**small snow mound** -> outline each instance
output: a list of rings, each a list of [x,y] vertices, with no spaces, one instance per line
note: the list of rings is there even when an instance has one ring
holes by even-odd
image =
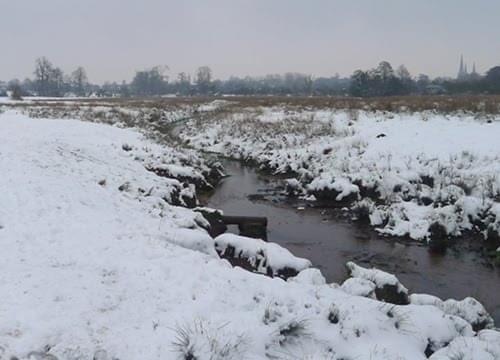
[[[375,298],[375,292],[376,286],[374,282],[361,278],[350,278],[344,281],[340,287],[343,291],[349,294],[357,296],[361,296],[371,298]]]
[[[457,337],[447,346],[434,353],[430,358],[432,360],[453,360],[457,359],[464,360],[495,360],[500,358],[500,333],[495,331],[482,330],[476,337]]]
[[[169,234],[165,236],[165,240],[168,242],[187,249],[200,252],[209,255],[216,257],[217,255],[215,251],[214,241],[206,232],[202,230],[186,229],[179,229],[172,230]]]
[[[410,297],[410,303],[416,305],[430,305],[435,306],[442,310],[445,314],[456,316],[468,322],[472,326],[473,330],[477,331],[494,327],[494,321],[481,303],[472,297],[468,297],[460,301],[449,299],[444,301],[435,296],[424,294],[412,294]]]
[[[300,284],[304,284],[317,286],[321,286],[326,284],[326,280],[319,269],[311,268],[302,270],[297,276],[288,279],[289,282],[294,282]]]
[[[445,313],[455,315],[465,320],[470,323],[475,331],[492,328],[494,327],[494,321],[480,302],[470,296],[460,301],[450,299],[443,302],[442,309]]]
[[[348,262],[346,266],[351,277],[355,278],[359,278],[373,282],[376,285],[375,292],[377,299],[396,304],[409,304],[408,295],[408,289],[402,285],[395,275],[393,275],[378,269],[367,269],[359,266],[352,262]]]

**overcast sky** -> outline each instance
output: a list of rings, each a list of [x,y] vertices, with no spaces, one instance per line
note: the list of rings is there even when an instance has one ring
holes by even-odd
[[[192,73],[199,65],[209,65],[217,78],[226,78],[230,75],[259,75],[291,71],[308,73],[318,76],[338,74],[349,75],[356,69],[374,67],[380,60],[387,60],[395,66],[404,63],[413,74],[426,73],[432,75],[456,75],[460,53],[472,64],[474,60],[481,72],[500,63],[500,0],[222,0],[0,0],[0,79],[21,78],[32,75],[35,58],[45,56],[68,73],[80,64],[86,68],[91,82],[130,80],[134,71],[161,64],[169,66],[171,76],[181,71]]]

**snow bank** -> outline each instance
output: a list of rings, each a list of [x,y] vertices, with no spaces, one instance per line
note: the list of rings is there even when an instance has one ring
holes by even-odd
[[[500,192],[500,143],[497,138],[500,131],[500,119],[483,118],[478,114],[465,114],[449,115],[426,112],[413,114],[380,112],[329,110],[288,106],[247,108],[238,112],[216,116],[202,123],[188,122],[180,136],[198,149],[218,152],[235,158],[255,162],[278,173],[293,175],[287,182],[287,191],[294,195],[314,195],[318,201],[326,200],[339,206],[351,206],[359,210],[361,205],[371,222],[381,233],[399,236],[407,235],[414,239],[445,242],[448,236],[459,236],[467,231],[482,231],[488,239],[492,250],[500,246],[499,206]]]
[[[473,329],[477,331],[482,329],[486,329],[494,327],[494,322],[492,318],[488,313],[482,304],[475,299],[470,297],[464,299],[460,301],[454,299],[450,299],[443,301],[437,297],[424,294],[413,294],[409,296],[411,304],[426,305],[432,305],[437,307],[447,314],[457,316],[465,320],[472,325]]]
[[[305,269],[294,279],[285,280],[253,274],[220,259],[212,252],[214,243],[202,228],[207,225],[200,214],[184,207],[173,206],[164,198],[174,182],[145,169],[143,161],[121,147],[125,142],[135,149],[154,148],[153,144],[135,132],[105,125],[66,120],[36,120],[11,112],[0,114],[0,239],[2,258],[0,262],[0,359],[97,359],[199,359],[347,359],[397,359],[420,360],[433,352],[438,359],[451,358],[456,350],[489,356],[498,345],[498,333],[493,331],[474,333],[470,324],[460,317],[446,314],[438,306],[413,304],[404,306],[385,304],[376,300],[350,294],[334,284],[326,284],[318,270]],[[305,264],[279,249],[265,246],[270,261],[278,265]]]
[[[286,249],[274,243],[266,242],[262,240],[227,233],[218,236],[215,240],[215,246],[217,251],[223,258],[227,258],[234,261],[243,261],[248,263],[249,268],[258,272],[274,276],[288,277],[296,275],[303,270],[312,266],[309,260],[296,257]]]

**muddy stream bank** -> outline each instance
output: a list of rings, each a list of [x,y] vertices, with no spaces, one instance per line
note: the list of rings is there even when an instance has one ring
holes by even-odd
[[[380,236],[369,226],[351,222],[348,218],[339,215],[340,210],[313,208],[299,201],[292,201],[276,194],[277,179],[271,176],[260,174],[256,170],[237,161],[223,160],[223,165],[230,176],[224,179],[213,194],[202,201],[207,206],[223,210],[227,215],[264,216],[268,218],[268,240],[280,244],[296,255],[311,260],[314,266],[320,269],[329,282],[342,282],[346,277],[345,262],[352,261],[366,267],[376,267],[396,275],[412,293],[428,293],[444,299],[451,298],[461,299],[471,295],[482,302],[495,319],[496,323],[500,325],[500,269],[491,267],[476,251],[450,248],[445,254],[432,254],[427,247],[419,243],[401,240],[395,240]],[[238,233],[237,228],[230,227],[229,231]]]

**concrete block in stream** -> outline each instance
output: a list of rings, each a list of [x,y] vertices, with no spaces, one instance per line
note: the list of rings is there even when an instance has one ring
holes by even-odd
[[[262,225],[263,224],[257,224],[250,223],[246,224],[242,224],[238,226],[239,230],[241,236],[243,236],[260,239],[267,241],[267,227]]]
[[[236,216],[223,216],[222,221],[227,225],[237,225],[241,236],[255,238],[267,241],[267,218],[263,217]]]

